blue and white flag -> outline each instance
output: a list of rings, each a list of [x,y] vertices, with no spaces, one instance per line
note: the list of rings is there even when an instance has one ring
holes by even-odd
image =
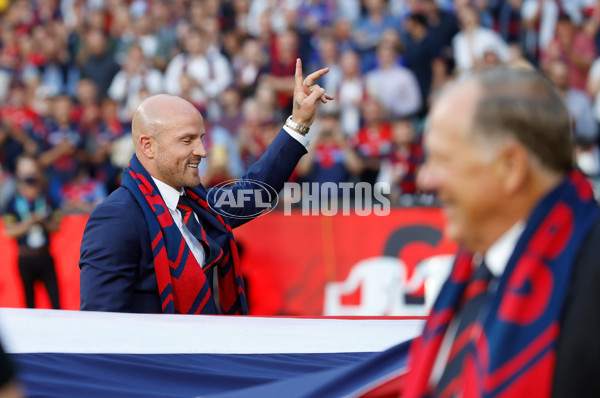
[[[0,309],[0,328],[3,344],[17,365],[20,379],[28,396],[61,397],[279,397],[318,397],[359,396],[368,390],[403,371],[409,340],[421,333],[424,321],[412,319],[314,319],[132,314],[22,309]]]

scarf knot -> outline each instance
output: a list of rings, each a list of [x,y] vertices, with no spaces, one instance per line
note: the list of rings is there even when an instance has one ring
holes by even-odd
[[[202,186],[191,188],[185,188],[185,194],[191,199],[192,211],[198,215],[207,230],[207,246],[204,269],[210,269],[217,275],[218,285],[218,306],[213,299],[213,288],[209,279],[189,248],[181,232],[175,223],[157,187],[149,174],[134,155],[129,166],[123,173],[122,186],[130,191],[142,209],[149,231],[154,259],[154,265],[160,300],[163,313],[200,314],[248,314],[243,281],[241,276],[238,253],[231,227],[226,219],[211,208],[205,191]],[[216,238],[221,242],[226,244],[218,244]]]

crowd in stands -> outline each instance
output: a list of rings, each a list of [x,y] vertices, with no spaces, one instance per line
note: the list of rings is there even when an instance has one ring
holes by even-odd
[[[261,156],[291,111],[295,59],[302,58],[305,73],[326,66],[331,70],[319,83],[337,99],[323,106],[311,133],[313,150],[302,161],[293,177],[297,181],[320,182],[389,181],[393,203],[405,205],[424,204],[415,185],[415,176],[424,156],[420,142],[431,103],[444,85],[479,69],[502,65],[541,69],[558,87],[572,116],[578,165],[592,178],[600,176],[598,143],[600,114],[600,0],[148,0],[15,0],[0,2],[2,26],[0,41],[0,208],[16,190],[15,166],[20,155],[34,156],[43,170],[50,198],[67,212],[88,212],[119,185],[121,173],[134,151],[130,133],[132,114],[144,98],[159,93],[177,94],[193,103],[205,116],[208,156],[199,169],[206,187],[241,175]]]

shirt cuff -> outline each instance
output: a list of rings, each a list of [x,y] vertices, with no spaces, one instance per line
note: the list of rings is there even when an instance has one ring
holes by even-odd
[[[308,137],[303,135],[284,125],[283,128],[291,137],[295,139],[300,143],[306,148],[308,149],[309,145],[310,145],[310,141]]]

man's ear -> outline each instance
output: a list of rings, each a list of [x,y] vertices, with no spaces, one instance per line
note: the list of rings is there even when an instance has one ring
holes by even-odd
[[[143,155],[149,159],[153,159],[155,155],[155,148],[154,141],[152,137],[147,135],[141,135],[139,139],[140,148]]]
[[[502,173],[503,187],[504,191],[509,194],[517,192],[526,182],[530,167],[529,163],[530,161],[527,149],[522,145],[515,141],[510,141],[501,149],[500,160],[500,172]]]

